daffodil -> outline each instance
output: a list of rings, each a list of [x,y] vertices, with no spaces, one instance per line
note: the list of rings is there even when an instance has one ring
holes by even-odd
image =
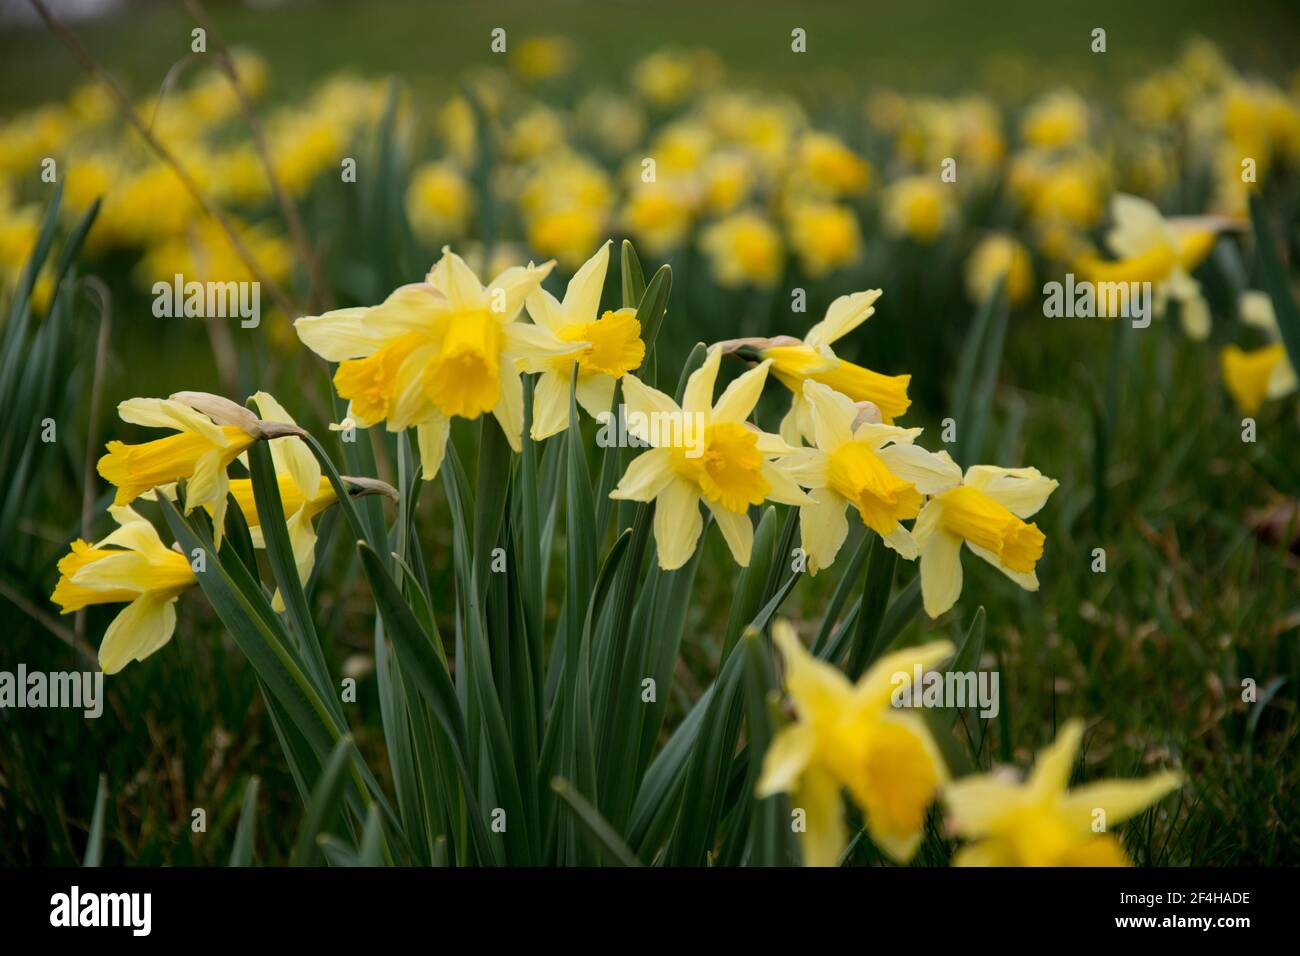
[[[701,232],[700,247],[709,258],[713,274],[719,284],[728,288],[737,288],[749,284],[765,287],[773,286],[780,277],[785,257],[780,233],[771,222],[756,212],[741,211],[711,224]]]
[[[877,289],[841,296],[832,302],[823,319],[812,327],[802,341],[787,335],[766,339],[740,339],[720,344],[729,352],[748,347],[755,350],[761,360],[771,360],[773,374],[792,394],[791,408],[780,424],[780,433],[787,442],[797,445],[802,438],[814,440],[811,411],[803,396],[803,382],[810,380],[826,385],[856,402],[870,402],[878,408],[885,423],[890,424],[905,413],[911,403],[907,393],[911,375],[887,376],[837,357],[831,346],[874,314],[874,303],[882,293]]]
[[[1239,310],[1242,321],[1263,331],[1270,340],[1269,344],[1247,351],[1235,345],[1228,345],[1222,350],[1220,358],[1225,385],[1243,415],[1252,416],[1258,412],[1266,399],[1276,399],[1296,391],[1298,384],[1296,372],[1280,339],[1280,333],[1272,304],[1266,292],[1252,290],[1242,294]]]
[[[946,190],[953,188],[930,175],[913,175],[887,185],[882,202],[882,220],[887,232],[898,237],[907,237],[924,244],[933,243],[955,220],[956,206]]]
[[[540,286],[526,298],[526,307],[534,322],[562,341],[583,344],[579,352],[523,363],[524,370],[540,373],[535,388],[531,437],[537,441],[566,430],[569,420],[569,393],[573,367],[577,366],[576,400],[593,418],[610,413],[616,381],[641,365],[646,351],[635,309],[624,308],[600,314],[599,307],[607,271],[610,245],[608,241],[571,277],[562,303]]]
[[[70,551],[57,563],[60,576],[50,599],[66,614],[95,604],[127,603],[110,625],[99,648],[99,664],[104,672],[113,675],[133,660],[143,660],[168,642],[176,626],[175,602],[181,593],[198,582],[189,560],[182,554],[165,546],[152,525],[128,506],[114,505],[108,510],[120,527],[95,545],[79,539],[72,543]]]
[[[805,829],[801,838],[805,865],[834,866],[848,843],[840,792],[845,788],[865,816],[867,833],[879,848],[899,862],[910,861],[921,841],[927,809],[948,779],[948,772],[922,716],[890,706],[895,691],[909,687],[918,668],[922,671],[953,655],[953,645],[944,640],[884,655],[853,685],[842,672],[806,652],[793,628],[783,620],[773,626],[773,637],[784,658],[786,686],[797,713],[796,722],[779,731],[766,752],[757,789],[759,798],[789,791],[793,807],[804,812]]]
[[[1013,775],[993,774],[965,777],[951,784],[943,794],[949,823],[956,834],[974,842],[958,851],[953,864],[960,866],[1121,866],[1129,864],[1121,844],[1109,828],[1144,811],[1181,785],[1181,775],[1167,771],[1137,781],[1105,780],[1070,790],[1068,786],[1083,731],[1083,721],[1073,719],[1062,728],[1055,742],[1040,752],[1031,775],[1022,783]]]
[[[339,363],[333,380],[340,396],[349,402],[347,418],[362,428],[384,423],[389,432],[415,427],[426,480],[436,475],[443,458],[452,416],[473,419],[491,411],[514,450],[522,443],[523,395],[518,362],[575,354],[588,343],[560,341],[548,328],[517,321],[526,298],[537,289],[554,264],[508,268],[486,288],[459,255],[446,248],[424,282],[400,287],[379,306],[341,309],[296,320],[295,327],[302,342],[324,359]]]
[[[931,497],[921,510],[911,532],[920,552],[920,570],[924,608],[934,618],[951,608],[961,593],[962,581],[960,554],[962,543],[1026,590],[1037,591],[1036,565],[1043,552],[1045,536],[1036,524],[1024,521],[1039,511],[1059,483],[1033,468],[1011,469],[982,465],[969,467],[960,481]],[[952,479],[958,478],[959,470],[944,451],[936,455],[947,462]]]
[[[862,240],[858,219],[852,209],[835,203],[818,201],[802,201],[792,205],[788,215],[789,242],[797,254],[804,270],[811,278],[821,278],[838,268],[848,265],[857,260],[861,252]]]
[[[865,525],[880,535],[885,544],[910,561],[919,554],[910,532],[900,522],[916,518],[925,497],[952,485],[956,467],[950,460],[912,444],[922,429],[906,429],[874,422],[851,399],[818,382],[806,381],[803,387],[804,398],[810,408],[816,448],[800,448],[787,459],[787,472],[800,484],[810,489],[811,503],[800,507],[802,546],[812,573],[831,564],[848,534],[847,507],[855,507]]]
[[[1011,305],[1018,305],[1026,301],[1032,292],[1034,279],[1032,263],[1028,252],[1022,244],[1008,234],[996,233],[983,238],[975,247],[967,260],[965,274],[967,291],[974,302],[984,302],[997,282],[1002,282],[1007,300]]]
[[[154,490],[186,480],[185,513],[205,506],[213,516],[215,543],[220,545],[229,485],[227,470],[230,464],[257,440],[291,435],[301,431],[294,426],[262,421],[245,408],[220,397],[196,392],[181,392],[167,399],[133,398],[118,405],[119,416],[128,423],[175,430],[177,434],[145,443],[130,445],[116,440],[107,442],[107,452],[96,465],[100,475],[116,487],[114,505],[125,505]]]
[[[773,460],[793,451],[780,437],[764,432],[746,422],[759,398],[770,364],[765,362],[734,379],[714,403],[713,395],[722,350],[716,345],[710,349],[703,365],[689,376],[681,407],[670,397],[628,374],[623,381],[628,433],[653,446],[632,461],[611,498],[655,503],[654,530],[660,566],[667,571],[681,567],[693,554],[703,527],[699,506],[702,499],[716,521],[736,561],[744,567],[749,563],[753,534],[748,508],[768,500],[795,505],[807,504],[809,499]]]
[[[1082,257],[1077,269],[1093,282],[1151,282],[1154,294],[1153,310],[1162,315],[1170,299],[1180,302],[1180,320],[1186,335],[1200,341],[1209,335],[1210,313],[1197,282],[1189,273],[1210,254],[1216,239],[1216,230],[1227,223],[1213,219],[1165,219],[1153,203],[1135,196],[1117,194],[1112,200],[1111,211],[1113,224],[1106,238],[1107,245],[1119,260],[1103,261],[1091,256]]]

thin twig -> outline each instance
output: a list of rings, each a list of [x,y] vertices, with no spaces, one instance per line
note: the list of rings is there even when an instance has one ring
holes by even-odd
[[[219,31],[199,0],[186,0],[186,5],[195,19],[207,32],[209,40],[213,45],[223,69],[237,97],[249,126],[255,148],[260,158],[273,194],[280,208],[299,256],[308,271],[310,306],[318,311],[324,302],[328,305],[328,292],[322,284],[318,259],[312,250],[298,210],[275,172],[261,120],[238,75],[233,58]]]
[[[74,33],[51,13],[43,0],[28,0],[47,25],[66,45],[84,68],[93,75],[105,86],[116,101],[121,114],[165,163],[172,167],[185,188],[206,213],[212,216],[226,233],[236,253],[244,264],[286,315],[299,315],[303,313],[278,285],[270,279],[253,256],[224,212],[203,193],[188,170],[152,132],[139,117],[126,94],[116,82],[80,42]]]

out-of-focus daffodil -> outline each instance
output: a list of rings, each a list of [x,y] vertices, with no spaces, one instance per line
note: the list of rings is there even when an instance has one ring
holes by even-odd
[[[862,239],[857,217],[852,209],[832,203],[812,201],[794,203],[788,214],[789,242],[799,257],[803,268],[812,278],[821,278],[835,269],[856,262],[861,252]]]
[[[406,200],[408,218],[417,234],[430,241],[461,238],[465,233],[474,207],[473,193],[465,177],[454,165],[444,162],[433,162],[420,167],[413,172]]]
[[[917,517],[925,495],[933,494],[951,485],[953,478],[950,462],[912,443],[922,429],[905,429],[862,419],[862,409],[847,397],[810,379],[803,384],[804,398],[810,408],[816,447],[799,449],[786,460],[788,474],[809,490],[813,502],[800,508],[802,544],[811,573],[831,564],[848,534],[847,507],[856,508],[864,524],[880,535],[887,545],[910,561],[919,553],[910,532],[899,522]]]
[[[955,208],[952,197],[944,191],[952,186],[939,181],[937,177],[926,175],[914,175],[891,183],[884,190],[882,218],[886,230],[894,236],[910,238],[918,242],[928,244],[936,240],[953,223]]]
[[[594,418],[610,412],[617,380],[641,365],[646,350],[634,309],[625,308],[600,314],[599,307],[607,271],[610,244],[608,240],[571,278],[562,303],[540,286],[528,296],[525,306],[536,324],[549,330],[561,341],[584,343],[580,352],[525,363],[524,370],[540,373],[535,387],[531,437],[538,441],[565,430],[569,425],[569,393],[573,367],[577,365],[576,401]]]
[[[713,396],[722,350],[717,345],[710,349],[703,365],[689,376],[681,404],[629,374],[623,379],[629,433],[653,446],[632,461],[611,498],[655,503],[654,528],[660,566],[667,571],[682,567],[693,554],[703,527],[699,504],[702,499],[716,521],[738,565],[748,566],[754,533],[748,509],[767,500],[803,506],[810,500],[774,461],[793,450],[777,436],[765,433],[746,422],[761,394],[770,363],[765,362],[734,379],[714,403]]]
[[[1216,230],[1225,224],[1218,220],[1166,220],[1153,203],[1135,196],[1117,194],[1112,201],[1112,227],[1106,237],[1107,246],[1120,258],[1114,262],[1087,256],[1078,263],[1078,270],[1092,282],[1151,282],[1153,290],[1153,311],[1161,315],[1171,298],[1180,303],[1180,318],[1184,331],[1192,338],[1202,340],[1209,335],[1210,313],[1197,282],[1189,272],[1208,256],[1216,240]]]
[[[1296,391],[1298,384],[1296,372],[1282,343],[1272,303],[1267,293],[1252,290],[1242,294],[1239,310],[1242,321],[1263,331],[1270,340],[1269,344],[1246,351],[1235,345],[1228,345],[1222,351],[1220,357],[1225,386],[1243,415],[1254,416],[1267,399],[1276,399]]]
[[[965,278],[968,293],[974,302],[984,302],[997,282],[1004,282],[1004,292],[1009,303],[1016,306],[1025,302],[1033,290],[1033,269],[1028,250],[1011,236],[1004,234],[993,234],[982,239],[972,252],[967,261]]]
[[[934,618],[951,608],[962,590],[961,547],[963,542],[977,555],[1028,591],[1038,590],[1035,567],[1042,554],[1045,536],[1035,524],[1024,521],[1039,511],[1059,483],[1033,468],[1006,469],[994,466],[971,466],[961,478],[959,468],[944,451],[936,454],[949,467],[949,487],[928,500],[920,512],[911,532],[919,549],[923,603],[928,614]]]
[[[115,674],[133,660],[143,660],[169,642],[176,625],[175,602],[181,593],[198,582],[190,563],[182,553],[164,546],[152,524],[126,505],[114,505],[108,510],[120,528],[93,545],[78,538],[58,564],[59,579],[50,599],[66,614],[96,604],[127,603],[106,631],[98,653],[99,665],[106,674]]]
[[[1071,146],[1086,140],[1088,133],[1088,113],[1086,104],[1075,92],[1063,90],[1047,94],[1032,105],[1022,120],[1021,132],[1026,142],[1035,147],[1046,148],[1059,148]]]
[[[989,774],[962,778],[949,785],[943,796],[949,823],[956,834],[973,842],[959,850],[953,861],[956,866],[1121,866],[1129,864],[1121,843],[1108,829],[1146,810],[1182,784],[1180,774],[1166,771],[1137,781],[1105,780],[1070,790],[1068,785],[1084,728],[1082,721],[1072,720],[1063,727],[1054,743],[1040,752],[1032,772],[1022,784],[1013,774]]]
[[[509,268],[486,287],[460,257],[446,248],[424,283],[402,286],[378,306],[342,309],[298,319],[294,325],[302,342],[327,361],[340,363],[333,379],[339,395],[349,402],[347,417],[361,428],[383,423],[390,432],[416,427],[425,479],[432,479],[441,465],[452,416],[473,419],[491,411],[514,449],[519,450],[522,441],[523,395],[518,363],[574,354],[586,344],[561,341],[547,328],[517,321],[527,296],[537,289],[554,264]]]
[[[871,176],[870,165],[833,135],[820,132],[808,132],[800,139],[796,163],[797,174],[801,182],[831,197],[860,195],[868,186]]]
[[[793,628],[782,619],[773,626],[773,636],[785,661],[786,683],[798,720],[778,733],[766,752],[757,791],[760,797],[789,791],[793,806],[804,811],[806,828],[801,838],[805,865],[834,866],[848,843],[840,791],[846,789],[865,815],[868,834],[880,849],[899,862],[908,862],[921,842],[927,809],[948,779],[948,772],[922,716],[890,707],[895,689],[910,687],[917,668],[927,669],[952,655],[952,643],[940,641],[891,653],[880,658],[854,686],[838,669],[806,652]]]
[[[713,274],[720,285],[730,288],[752,285],[770,288],[780,278],[784,255],[780,233],[768,219],[754,211],[742,211],[715,222],[704,229],[700,238],[700,245],[709,258]]]

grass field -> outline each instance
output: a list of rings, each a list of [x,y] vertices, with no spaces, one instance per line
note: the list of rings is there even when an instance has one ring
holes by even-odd
[[[1002,178],[964,204],[959,225],[932,244],[885,235],[876,195],[905,165],[863,118],[869,93],[885,88],[943,98],[978,89],[998,103],[1014,153],[1017,117],[1043,92],[1066,82],[1098,113],[1121,114],[1129,84],[1176,62],[1189,38],[1207,37],[1241,73],[1270,78],[1296,102],[1300,11],[1290,4],[1096,3],[1056,9],[1014,0],[991,16],[981,5],[932,0],[893,5],[738,3],[382,3],[212,7],[226,42],[258,52],[270,72],[262,110],[291,106],[337,70],[398,83],[408,126],[386,139],[377,122],[357,133],[363,199],[340,191],[329,172],[295,197],[337,305],[371,304],[401,282],[419,280],[441,244],[406,232],[378,239],[389,205],[400,207],[412,169],[443,152],[432,119],[472,70],[490,64],[489,31],[566,37],[578,49],[575,69],[535,95],[568,110],[590,87],[625,86],[630,65],[663,46],[713,50],[732,86],[788,95],[867,158],[876,178],[865,197],[849,203],[864,225],[860,256],[822,279],[789,264],[773,289],[721,290],[694,238],[665,253],[640,251],[647,277],[668,261],[674,288],[656,351],[659,387],[670,394],[696,340],[804,332],[841,293],[883,288],[873,318],[836,347],[838,355],[889,374],[913,374],[907,426],[924,426],[929,449],[956,409],[984,430],[959,461],[1036,467],[1060,485],[1036,520],[1047,540],[1032,593],[966,554],[963,600],[946,615],[908,617],[895,647],[947,637],[960,646],[982,606],[988,623],[979,659],[1002,676],[1001,714],[991,720],[961,720],[954,735],[972,767],[1028,766],[1072,716],[1088,720],[1075,780],[1141,776],[1176,766],[1186,784],[1122,830],[1129,859],[1140,865],[1293,865],[1300,862],[1300,764],[1297,760],[1300,609],[1300,448],[1295,394],[1257,411],[1257,441],[1242,442],[1242,416],[1222,384],[1220,348],[1256,339],[1237,322],[1238,292],[1266,281],[1246,231],[1226,234],[1196,272],[1214,320],[1207,341],[1192,341],[1170,317],[1138,331],[1118,322],[1044,318],[1038,286],[1062,271],[1035,245],[1032,293],[982,330],[965,284],[965,262],[979,237],[996,228],[1035,243]],[[86,853],[101,775],[105,781],[103,861],[135,865],[225,864],[231,857],[247,784],[258,778],[256,860],[282,864],[291,858],[304,806],[255,671],[199,588],[180,597],[177,636],[161,651],[106,679],[107,707],[98,721],[67,709],[0,712],[0,864],[78,864]],[[153,320],[136,248],[81,255],[75,273],[101,276],[113,298],[111,334],[103,351],[92,295],[65,302],[66,332],[49,367],[62,438],[40,457],[12,517],[15,539],[3,567],[8,629],[0,669],[76,669],[88,663],[53,630],[94,648],[118,606],[60,619],[49,600],[67,544],[81,532],[88,438],[97,458],[105,440],[152,437],[115,419],[117,401],[184,390],[271,392],[333,453],[348,454],[324,425],[336,419],[329,369],[293,337],[289,316],[272,310],[255,336],[234,336],[231,368],[202,324]],[[357,677],[358,698],[345,717],[361,754],[390,793],[402,785],[389,770],[388,691],[376,672],[374,591],[341,517],[322,530],[312,611],[329,675]],[[686,603],[661,744],[717,678],[739,576],[723,538],[709,528]],[[192,20],[181,7],[151,3],[111,20],[72,24],[89,49],[138,97],[149,96],[187,51]],[[0,123],[65,97],[85,79],[47,30],[0,31]],[[425,487],[414,508],[434,617],[459,681],[463,574],[447,492],[441,480]],[[780,609],[807,640],[865,532],[855,517],[846,550],[829,570],[799,579]],[[1295,155],[1265,179],[1265,207],[1292,254],[1300,248]],[[547,635],[564,629],[572,498],[561,504],[544,605]],[[1157,198],[1168,215],[1210,211],[1190,159]],[[916,864],[948,864],[957,844],[933,810]],[[400,443],[377,437],[377,476],[405,490]],[[478,422],[455,421],[451,437],[471,476],[481,453]],[[770,384],[754,418],[775,433],[789,396]],[[523,222],[502,204],[491,240],[522,241]],[[867,839],[849,848],[852,863],[888,861]],[[49,195],[14,173],[15,193],[44,208]],[[1107,160],[1124,152],[1125,126],[1094,147]],[[111,488],[96,477],[88,493],[96,517],[109,504]],[[791,315],[785,304],[792,286],[808,287],[807,315]],[[398,150],[381,184],[366,183],[368,164]],[[588,466],[599,475],[594,422],[583,422]],[[31,430],[47,413],[32,407],[30,421],[5,418],[4,433]],[[305,302],[306,268],[295,262],[285,284]],[[791,27],[807,29],[808,54],[789,53]],[[596,537],[597,568],[614,544],[613,525]],[[1108,53],[1089,52],[1089,30],[1107,28]],[[612,265],[604,302],[620,300],[618,269]],[[546,284],[558,296],[571,269],[560,268]],[[206,810],[206,833],[191,829],[194,808]],[[256,220],[283,225],[267,201]],[[900,561],[895,597],[914,573]],[[98,421],[91,419],[91,389],[101,391]],[[1079,233],[1100,244],[1101,220]],[[959,394],[968,366],[973,391]],[[1243,701],[1246,678],[1259,694]]]

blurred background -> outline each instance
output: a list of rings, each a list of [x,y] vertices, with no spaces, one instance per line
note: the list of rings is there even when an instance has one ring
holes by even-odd
[[[57,295],[49,265],[32,289],[32,331],[11,343],[38,397],[0,411],[4,466],[0,670],[83,668],[113,609],[60,619],[48,599],[69,540],[105,534],[106,486],[86,471],[107,438],[142,439],[111,413],[120,399],[198,388],[241,398],[264,386],[319,436],[330,419],[328,372],[293,337],[291,319],[333,305],[368,304],[423,274],[447,241],[489,275],[503,264],[556,257],[555,291],[605,237],[633,237],[649,270],[670,261],[675,284],[659,357],[659,384],[669,390],[692,343],[746,335],[803,334],[838,294],[882,287],[876,316],[836,350],[882,373],[913,375],[908,425],[926,425],[930,448],[955,404],[977,409],[979,440],[964,452],[1003,465],[1033,464],[1062,484],[1040,521],[1049,538],[1039,594],[1023,594],[987,568],[971,568],[964,613],[910,626],[916,639],[959,629],[980,602],[990,613],[989,665],[1001,670],[1006,703],[984,746],[991,758],[1023,764],[1069,715],[1095,717],[1085,758],[1090,775],[1132,775],[1174,760],[1194,784],[1128,846],[1137,863],[1236,864],[1299,862],[1296,686],[1300,676],[1296,525],[1300,464],[1295,396],[1258,409],[1259,443],[1241,443],[1241,412],[1221,380],[1220,348],[1264,341],[1239,321],[1240,294],[1261,284],[1245,238],[1230,232],[1196,273],[1215,317],[1209,342],[1191,341],[1169,320],[1134,338],[1106,323],[1044,319],[1038,289],[1084,248],[1102,248],[1107,200],[1117,190],[1148,196],[1166,213],[1246,216],[1245,195],[1231,184],[1244,148],[1262,159],[1262,194],[1294,253],[1300,144],[1300,7],[1293,3],[1131,2],[973,4],[952,0],[873,5],[843,2],[207,2],[198,11],[214,28],[202,53],[192,52],[195,11],[182,3],[76,0],[46,3],[117,82],[154,138],[178,156],[225,211],[286,302],[264,292],[261,326],[153,318],[151,284],[174,274],[249,278],[231,245],[26,2],[0,0],[0,299],[7,312],[53,196],[40,162],[53,156],[63,173],[56,254],[98,197],[100,212]],[[97,722],[72,711],[0,710],[0,863],[78,863],[101,774],[107,779],[110,864],[223,863],[246,780],[261,777],[265,818],[285,823],[259,836],[259,860],[282,863],[300,807],[251,672],[198,593],[182,599],[178,633],[166,650],[106,681],[108,708]],[[363,749],[383,747],[369,655],[373,611],[347,550],[323,532],[318,614],[332,670],[361,681],[353,728]],[[673,694],[675,714],[711,679],[734,574],[721,541],[710,535]],[[227,46],[294,214],[269,189],[251,127],[215,58]],[[445,502],[438,487],[422,498],[435,578],[448,572]],[[715,248],[748,249],[735,213],[757,212],[762,254],[737,278]],[[959,162],[959,199],[939,199],[908,183],[951,155]],[[800,584],[787,609],[816,617],[835,583],[830,573]],[[974,332],[973,320],[996,273],[1008,272],[1006,315]],[[663,191],[635,190],[644,156],[656,157]],[[59,422],[60,440],[44,447],[33,437],[46,416]],[[774,427],[785,399],[770,395],[759,415]],[[790,312],[792,288],[807,290],[807,313]],[[190,831],[192,808],[207,809],[207,833]],[[1106,574],[1090,570],[1094,547],[1108,553]],[[792,29],[806,30],[806,53],[791,52]],[[1095,27],[1106,29],[1106,53],[1090,50]],[[490,50],[495,28],[506,29],[505,55]],[[391,451],[377,438],[381,470],[391,470]],[[1248,676],[1264,701],[1240,700]]]

